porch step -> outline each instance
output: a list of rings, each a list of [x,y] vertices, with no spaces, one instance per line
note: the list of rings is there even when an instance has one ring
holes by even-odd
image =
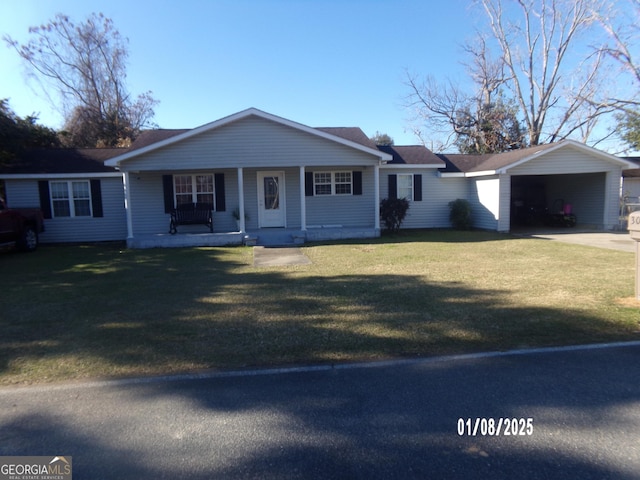
[[[261,232],[257,237],[257,246],[293,246],[294,242],[292,234],[289,232],[273,232],[263,233]]]

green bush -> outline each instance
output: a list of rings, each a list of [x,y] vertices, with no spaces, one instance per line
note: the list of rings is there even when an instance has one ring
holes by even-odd
[[[470,203],[464,199],[456,199],[456,200],[449,202],[450,212],[449,218],[454,229],[465,230],[471,229],[473,225],[472,216],[471,217],[472,211]]]
[[[386,198],[381,201],[380,208],[380,216],[386,230],[394,233],[398,231],[405,217],[410,204],[406,198]]]

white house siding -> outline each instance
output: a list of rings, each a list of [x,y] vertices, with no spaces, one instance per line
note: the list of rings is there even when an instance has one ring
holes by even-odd
[[[170,220],[170,215],[165,213],[163,185],[163,173],[151,172],[130,173],[130,206],[133,228],[133,236],[168,233]],[[235,220],[232,216],[232,211],[238,204],[237,171],[233,169],[218,170],[183,171],[179,173],[185,174],[208,173],[206,174],[225,173],[225,188],[226,208],[224,212],[213,212],[214,232],[227,232],[237,230]],[[179,226],[179,232],[207,232],[205,225]]]
[[[100,178],[103,213],[103,217],[50,218],[44,220],[45,230],[40,236],[40,242],[47,243],[114,241],[125,240],[127,235],[126,228],[126,217],[124,203],[123,183],[121,177],[111,177],[107,178]],[[10,206],[16,208],[40,208],[38,185],[38,180],[48,180],[46,179],[27,179],[15,180],[11,179],[5,181],[7,200]],[[66,180],[63,178],[57,178],[54,180]],[[86,181],[92,178],[87,176]]]
[[[632,197],[640,197],[640,177],[626,177],[623,182],[622,193],[623,196]]]
[[[492,230],[498,230],[499,225],[501,200],[500,195],[500,178],[497,176],[489,177],[474,177],[466,179],[471,183],[470,188],[469,201],[471,205],[472,212],[473,226],[477,228]]]
[[[460,177],[441,178],[435,169],[431,168],[427,169],[421,168],[410,169],[402,168],[394,168],[390,166],[381,169],[380,178],[380,199],[389,197],[389,175],[408,174],[417,174],[422,175],[422,201],[410,200],[409,209],[401,228],[447,228],[451,226],[449,218],[449,202],[459,198],[467,199],[469,188],[467,179]]]
[[[173,171],[178,170],[222,168],[241,166],[247,168],[255,167],[267,170],[288,167],[319,165],[348,165],[361,166],[372,165],[377,160],[372,155],[338,143],[280,124],[257,117],[249,117],[202,133],[174,144],[141,155],[123,162],[122,169],[133,171]]]
[[[539,158],[534,158],[522,164],[509,169],[509,174],[514,175],[544,175],[567,174],[590,173],[608,171],[620,171],[620,167],[595,156],[589,155],[577,149],[569,147],[547,153]]]
[[[356,171],[362,171],[362,195],[321,195],[305,196],[307,226],[311,228],[319,226],[338,225],[346,227],[373,227],[375,222],[375,202],[374,171],[373,167],[365,168],[358,167],[350,168],[333,168],[325,166],[310,166],[306,168],[307,172],[347,171],[351,172]]]

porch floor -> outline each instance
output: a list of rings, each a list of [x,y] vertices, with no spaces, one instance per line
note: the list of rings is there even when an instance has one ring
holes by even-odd
[[[316,228],[309,228],[305,231],[297,229],[269,228],[250,230],[245,233],[237,232],[207,233],[179,233],[172,235],[167,233],[151,235],[140,235],[127,239],[127,247],[132,248],[161,248],[184,247],[241,245],[282,246],[302,245],[306,242],[363,238],[375,238],[380,236],[380,231],[372,227],[320,227]]]

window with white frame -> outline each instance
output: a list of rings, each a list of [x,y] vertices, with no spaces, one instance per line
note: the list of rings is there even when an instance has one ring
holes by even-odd
[[[174,175],[174,182],[175,202],[176,206],[188,203],[208,203],[213,205],[214,201],[214,175],[199,174],[197,175]]]
[[[413,200],[413,178],[414,180],[413,174],[397,174],[397,198],[405,198],[408,200]]]
[[[352,172],[348,171],[340,171],[338,172],[314,172],[314,195],[352,195]]]
[[[89,181],[54,181],[50,182],[50,193],[53,217],[83,217],[92,215],[91,192]]]

